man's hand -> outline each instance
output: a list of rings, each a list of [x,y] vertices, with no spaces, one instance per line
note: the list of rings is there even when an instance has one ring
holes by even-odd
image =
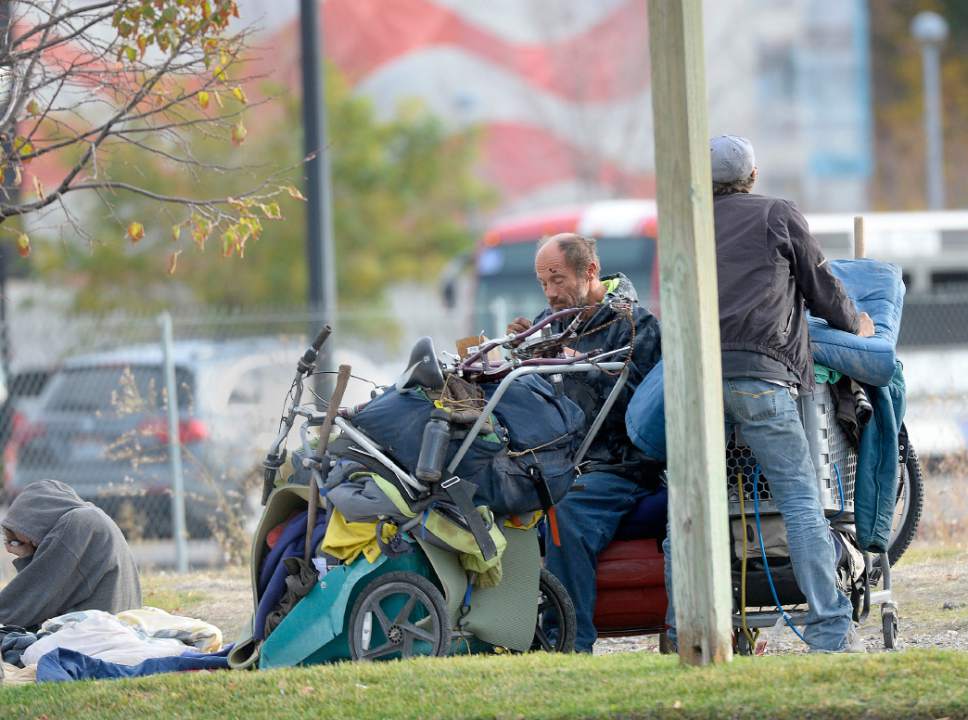
[[[35,552],[36,548],[28,539],[4,527],[4,544],[8,552],[18,558],[26,557],[31,555]]]
[[[860,321],[857,335],[861,337],[872,337],[875,333],[875,326],[870,316],[865,312],[861,312],[859,318]]]
[[[530,320],[524,317],[517,317],[507,326],[506,331],[507,334],[518,334],[526,330],[531,327],[532,323]]]

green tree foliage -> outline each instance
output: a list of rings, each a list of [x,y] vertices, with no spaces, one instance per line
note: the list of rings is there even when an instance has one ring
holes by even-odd
[[[963,0],[869,0],[871,23],[874,117],[876,144],[876,171],[872,186],[872,200],[878,209],[905,210],[923,209],[926,205],[925,188],[922,70],[920,48],[911,35],[910,24],[915,15],[922,10],[932,10],[944,16],[949,23],[950,35],[942,51],[942,69],[943,123],[947,201],[949,207],[965,206],[968,202],[968,126],[962,120],[968,116],[968,3]]]
[[[199,240],[219,232],[227,252],[241,252],[246,242],[261,232],[260,212],[269,220],[281,214],[278,198],[288,193],[267,174],[233,198],[218,195],[198,198],[197,183],[182,196],[150,189],[110,173],[124,158],[132,165],[148,165],[152,158],[165,158],[195,172],[197,177],[220,168],[195,161],[189,133],[205,132],[230,144],[241,145],[247,133],[243,118],[247,99],[236,78],[238,63],[246,48],[247,31],[229,27],[239,15],[236,0],[105,0],[65,3],[60,0],[13,0],[0,4],[0,230],[13,236],[18,254],[29,257],[33,246],[19,219],[29,217],[32,227],[47,227],[87,237],[86,223],[77,218],[78,205],[84,196],[101,200],[108,213],[114,210],[108,198],[117,195],[148,197],[156,204],[177,206]],[[138,244],[145,238],[145,225],[141,217],[126,222],[127,241]],[[222,94],[233,102],[227,107]]]
[[[442,123],[416,105],[401,108],[394,118],[383,123],[376,118],[368,100],[353,95],[339,73],[328,67],[326,88],[339,298],[350,304],[379,300],[386,285],[402,280],[431,279],[449,258],[473,244],[466,220],[467,212],[490,203],[494,194],[476,179],[473,170],[478,142],[475,133],[449,134]],[[263,233],[227,257],[218,238],[186,243],[191,224],[172,230],[179,222],[178,208],[159,207],[146,197],[128,196],[113,198],[114,216],[95,217],[94,244],[59,246],[43,254],[43,267],[78,285],[78,309],[103,309],[120,306],[148,308],[180,297],[186,304],[201,302],[223,306],[304,304],[307,285],[304,205],[289,202],[282,218],[272,223],[263,209],[255,208]],[[295,168],[280,186],[299,198],[303,175],[300,100],[281,88],[263,87],[264,94],[278,96],[261,118],[251,118],[246,144],[236,149],[237,159],[248,170],[227,170],[207,185],[199,187],[195,175],[156,156],[147,160],[133,149],[116,159],[111,173],[159,192],[230,195],[243,191],[265,166]],[[200,162],[210,163],[225,152],[224,139],[199,133],[192,145]],[[118,228],[141,218],[146,236],[136,244],[120,241]]]

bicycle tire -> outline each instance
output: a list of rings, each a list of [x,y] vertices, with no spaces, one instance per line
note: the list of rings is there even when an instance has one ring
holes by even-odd
[[[892,568],[897,563],[914,540],[922,514],[924,493],[922,470],[918,456],[914,448],[908,439],[907,456],[902,472],[903,484],[899,484],[897,501],[901,503],[906,488],[907,494],[907,506],[900,526],[897,532],[891,539],[888,549],[888,557]]]

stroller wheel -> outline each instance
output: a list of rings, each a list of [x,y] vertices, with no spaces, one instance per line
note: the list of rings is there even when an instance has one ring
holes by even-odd
[[[545,569],[541,569],[539,583],[539,602],[536,629],[531,651],[562,652],[573,652],[577,631],[576,615],[574,605],[564,586],[554,575]]]
[[[349,642],[351,658],[355,660],[368,660],[447,655],[450,649],[451,631],[444,595],[426,578],[413,572],[395,571],[378,577],[364,587],[353,606],[349,622]]]
[[[882,609],[882,628],[885,649],[892,650],[897,648],[898,632],[898,622],[897,613],[895,609],[891,607],[886,607]]]

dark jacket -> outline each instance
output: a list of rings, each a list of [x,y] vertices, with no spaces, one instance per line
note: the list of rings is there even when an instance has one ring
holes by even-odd
[[[586,457],[596,465],[621,465],[638,452],[627,437],[624,418],[627,406],[637,386],[661,357],[659,321],[647,310],[639,305],[636,291],[627,277],[620,273],[601,278],[608,285],[613,285],[594,314],[579,327],[579,338],[569,346],[578,352],[595,350],[608,351],[632,344],[632,352],[627,383],[607,416]],[[564,375],[565,394],[583,409],[586,419],[586,429],[594,420],[613,387],[616,377],[603,372],[594,377],[583,375]],[[552,312],[548,307],[534,319],[536,323]],[[563,331],[563,323],[557,322],[552,325],[553,332]],[[608,361],[625,361],[628,355],[618,355]],[[630,465],[629,475],[639,471]],[[616,467],[611,470],[622,473],[621,468]]]
[[[760,354],[780,363],[792,373],[797,385],[809,391],[814,385],[805,309],[839,329],[854,333],[860,325],[857,311],[841,283],[831,272],[817,241],[811,235],[805,219],[790,201],[746,193],[714,197],[714,217],[717,258],[721,342],[726,366],[726,355],[732,351]]]
[[[95,609],[115,613],[141,606],[141,592],[136,564],[119,528],[104,512],[79,498],[73,489],[63,483],[52,480],[40,480],[27,485],[11,504],[1,525],[27,537],[37,546],[32,556],[16,559],[13,564],[19,573],[0,591],[0,624],[18,625],[27,628],[37,626],[49,619],[72,611]]]

